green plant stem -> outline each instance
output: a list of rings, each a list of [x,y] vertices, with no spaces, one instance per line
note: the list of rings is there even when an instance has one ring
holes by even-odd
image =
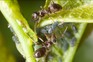
[[[34,57],[34,53],[32,45],[34,44],[32,43],[37,41],[37,37],[35,33],[30,29],[27,22],[20,12],[20,10],[18,6],[18,4],[16,0],[3,0],[1,1],[0,2],[0,10],[4,16],[7,20],[10,25],[13,29],[19,40],[22,46],[26,59],[27,62],[36,62],[35,58]]]

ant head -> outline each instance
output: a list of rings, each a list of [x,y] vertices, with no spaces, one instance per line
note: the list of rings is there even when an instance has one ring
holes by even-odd
[[[36,20],[35,21],[39,20],[39,12],[34,12],[32,15],[32,19]]]

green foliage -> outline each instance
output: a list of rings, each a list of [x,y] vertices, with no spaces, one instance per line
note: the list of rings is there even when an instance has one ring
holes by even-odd
[[[0,62],[16,62],[15,59],[15,58],[9,51],[6,46],[5,46],[3,37],[0,31]]]
[[[57,11],[55,15],[54,13],[50,15],[47,15],[43,18],[42,19],[39,23],[38,26],[42,26],[41,27],[46,25],[49,24],[53,23],[51,19],[48,17],[51,17],[54,21],[67,22],[76,22],[81,23],[82,22],[87,23],[85,22],[92,23],[93,23],[93,17],[92,19],[93,13],[93,5],[92,0],[87,1],[85,0],[77,0],[79,1],[75,0],[57,0],[59,1],[55,0],[53,1],[61,5],[63,8],[61,11],[58,12]],[[46,5],[50,3],[47,1],[46,2],[45,8],[49,7],[47,6],[49,5]]]
[[[59,22],[79,22],[79,24],[74,25],[77,26],[78,30],[78,32],[73,34],[75,35],[73,36],[75,36],[77,40],[75,41],[77,42],[75,46],[71,47],[70,45],[69,49],[64,52],[62,51],[64,50],[61,50],[62,45],[59,47],[57,46],[60,45],[61,40],[60,42],[60,40],[58,40],[58,45],[55,45],[52,46],[51,50],[49,55],[54,57],[52,58],[51,59],[47,57],[48,58],[44,57],[40,59],[40,62],[42,62],[43,59],[45,62],[47,58],[48,62],[56,62],[60,61],[65,62],[72,62],[73,58],[79,44],[81,38],[83,34],[87,24],[86,22],[91,23],[93,23],[92,17],[93,15],[93,5],[92,0],[86,1],[88,0],[54,0],[52,1],[59,4],[63,7],[62,10],[52,14],[47,15],[41,19],[37,26],[37,28],[45,27],[46,25],[53,24],[58,21]],[[6,0],[2,1],[4,2],[0,1],[0,9],[2,13],[7,20],[9,24],[10,24],[13,29],[15,33],[14,35],[17,35],[19,41],[22,48],[24,52],[24,56],[26,57],[27,62],[36,62],[36,60],[34,56],[33,44],[39,40],[37,40],[37,36],[36,34],[29,26],[27,22],[20,12],[20,10],[18,4],[16,0]],[[46,2],[44,7],[46,10],[51,3],[51,0],[46,0]],[[58,33],[58,32],[55,32],[57,35],[59,38]],[[86,23],[81,23],[81,22],[85,22]],[[21,53],[20,50],[19,52]]]

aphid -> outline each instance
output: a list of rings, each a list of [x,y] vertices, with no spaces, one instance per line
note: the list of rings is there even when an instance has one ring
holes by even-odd
[[[8,26],[8,27],[12,33],[16,36],[15,32],[9,23]]]
[[[68,29],[64,34],[66,37],[71,38],[74,36],[73,33],[71,33]]]
[[[64,42],[63,46],[63,50],[66,51],[69,47],[69,45],[67,41],[65,42]]]
[[[17,44],[19,44],[20,43],[17,36],[13,35],[15,36],[12,36],[13,41]]]
[[[44,47],[37,49],[34,54],[35,59],[36,58],[39,58],[44,56],[46,52],[46,48]]]
[[[41,28],[41,33],[46,34],[51,34],[53,31],[52,25],[49,25],[47,26],[42,29]]]
[[[66,38],[65,37],[63,38],[58,38],[57,41],[58,41],[57,44],[58,48],[61,48],[63,51],[64,53],[69,47],[69,43],[68,43]]]
[[[78,31],[75,25],[72,25],[72,29],[76,34]]]
[[[58,4],[53,2],[53,4],[52,4],[48,7],[48,11],[51,13],[54,13],[62,9],[62,6]]]
[[[75,46],[77,38],[76,40],[76,37],[73,37],[70,42],[70,44],[72,47]]]
[[[49,34],[53,33],[53,32],[58,25],[58,22],[54,22],[54,23],[44,27],[45,28],[41,29],[41,33],[45,34]]]

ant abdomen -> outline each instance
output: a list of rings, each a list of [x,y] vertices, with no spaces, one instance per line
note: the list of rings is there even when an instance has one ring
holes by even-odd
[[[39,58],[43,57],[46,53],[46,49],[47,48],[44,47],[40,48],[35,51],[34,56],[35,58]]]
[[[56,3],[51,4],[48,8],[48,10],[50,13],[54,13],[62,9],[62,6]]]

